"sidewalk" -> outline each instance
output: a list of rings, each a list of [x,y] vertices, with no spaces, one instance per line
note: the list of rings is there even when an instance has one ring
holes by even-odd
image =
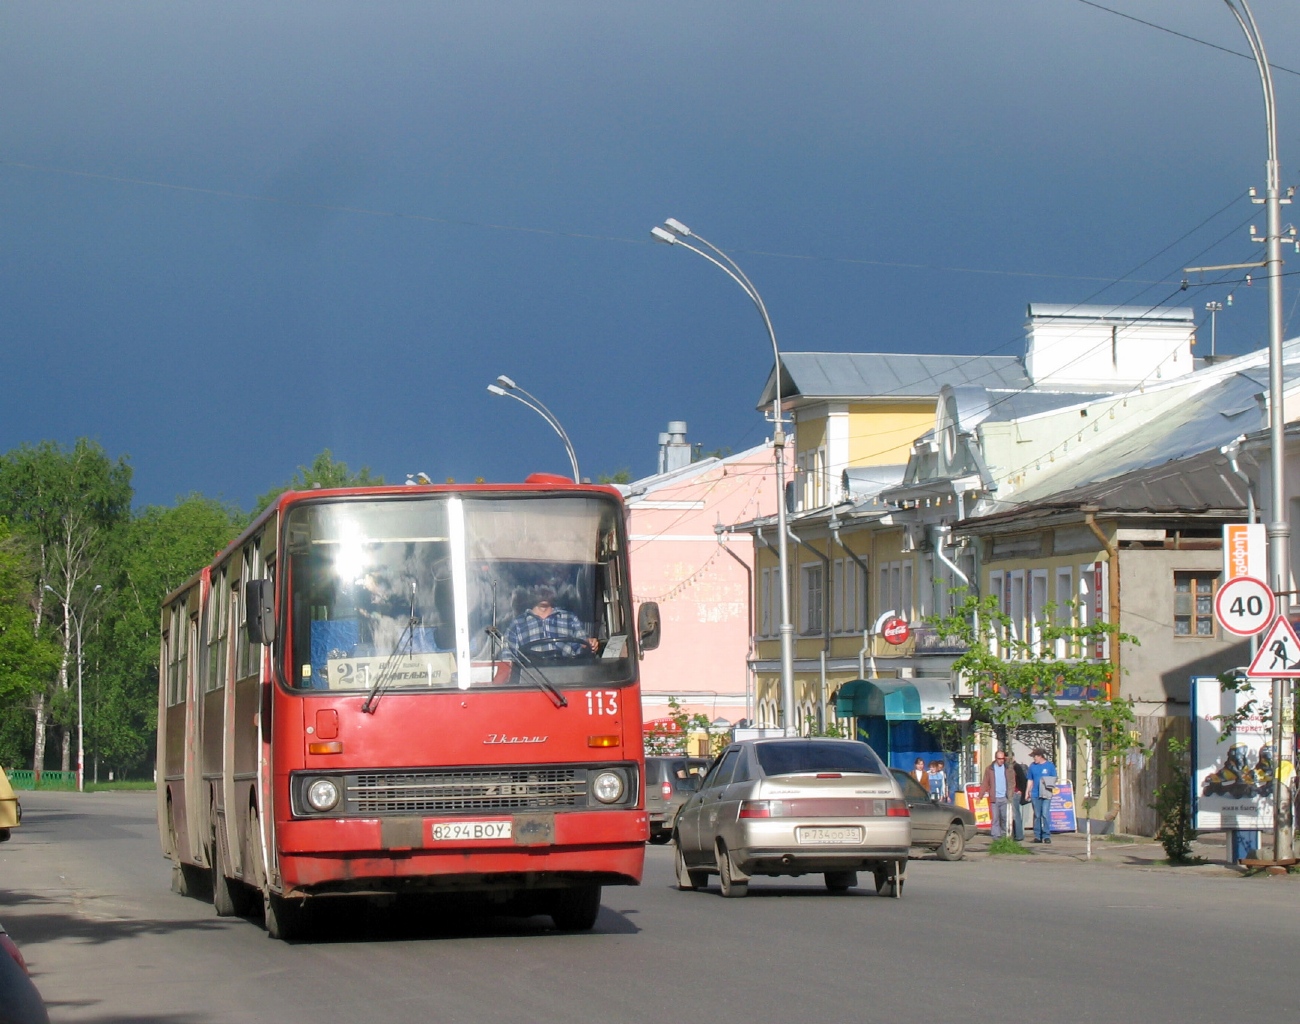
[[[1228,863],[1225,834],[1212,833],[1193,843],[1193,855],[1202,858],[1206,863],[1187,865],[1171,865],[1167,863],[1164,849],[1157,840],[1141,837],[1093,835],[1090,861],[1110,866],[1224,877],[1242,877],[1247,873],[1244,868]],[[1050,844],[1034,845],[1028,835],[1023,845],[1031,853],[1027,856],[999,855],[995,858],[987,852],[992,840],[982,831],[966,848],[966,855],[973,859],[994,859],[1020,863],[1059,863],[1065,860],[1087,863],[1087,836],[1080,833],[1055,833]],[[1300,874],[1280,877],[1300,879]]]

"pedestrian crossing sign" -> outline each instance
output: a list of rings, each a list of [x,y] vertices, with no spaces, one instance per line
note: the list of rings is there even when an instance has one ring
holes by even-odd
[[[1291,624],[1284,616],[1278,616],[1264,637],[1258,651],[1246,672],[1247,678],[1300,678],[1300,638]]]

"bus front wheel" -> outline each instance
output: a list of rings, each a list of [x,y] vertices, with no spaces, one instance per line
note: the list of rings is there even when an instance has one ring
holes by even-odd
[[[304,899],[291,899],[268,891],[263,897],[265,926],[269,937],[284,941],[290,941],[302,938],[306,930],[306,908]]]
[[[576,887],[558,891],[553,898],[550,914],[557,929],[568,931],[586,931],[593,928],[598,916],[601,903],[601,886],[596,884]]]

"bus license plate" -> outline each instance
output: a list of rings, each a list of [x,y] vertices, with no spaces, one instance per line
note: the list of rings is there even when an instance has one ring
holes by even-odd
[[[801,827],[796,830],[796,841],[801,844],[860,844],[863,839],[863,830],[859,827]]]
[[[470,821],[435,823],[432,827],[432,840],[437,841],[482,840],[510,839],[512,835],[512,820],[504,821]]]

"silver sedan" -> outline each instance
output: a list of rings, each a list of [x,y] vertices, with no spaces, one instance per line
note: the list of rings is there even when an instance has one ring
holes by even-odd
[[[674,832],[678,886],[684,890],[705,887],[710,874],[717,873],[724,897],[745,896],[751,876],[793,876],[822,872],[828,890],[842,891],[857,885],[857,871],[872,871],[878,893],[901,896],[911,837],[911,816],[898,783],[869,746],[855,741],[815,738],[744,740],[725,749],[678,814]]]

